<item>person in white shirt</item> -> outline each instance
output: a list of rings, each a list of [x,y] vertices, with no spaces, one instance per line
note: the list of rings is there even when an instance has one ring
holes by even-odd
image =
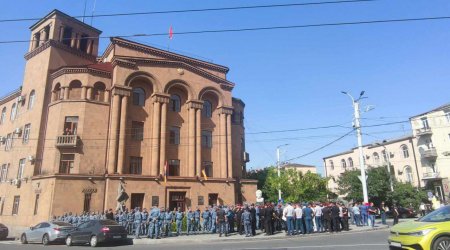
[[[295,210],[294,209],[291,204],[292,203],[288,203],[288,204],[285,208],[283,212],[283,216],[286,217],[287,229],[287,234],[290,235],[290,236],[294,234],[293,225],[293,218]]]
[[[314,209],[315,219],[315,220],[317,231],[318,232],[323,232],[322,217],[322,210],[323,208],[320,203],[319,204],[318,203]]]
[[[303,217],[303,211],[301,205],[302,204],[296,204],[295,213],[295,220],[296,230],[296,234],[301,235],[299,234],[304,234],[304,229],[302,215]]]

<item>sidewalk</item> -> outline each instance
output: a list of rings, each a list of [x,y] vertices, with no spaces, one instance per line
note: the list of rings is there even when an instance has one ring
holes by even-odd
[[[252,237],[246,237],[243,235],[239,235],[235,232],[227,237],[222,236],[220,238],[218,234],[211,234],[203,233],[196,235],[191,235],[187,236],[184,234],[181,236],[167,237],[169,238],[155,239],[142,238],[140,239],[133,239],[133,245],[145,245],[168,244],[173,243],[177,244],[188,243],[203,243],[207,242],[228,241],[238,242],[238,241],[261,240],[283,239],[296,238],[306,238],[324,235],[335,235],[377,230],[387,229],[389,226],[387,225],[377,224],[374,228],[368,226],[362,227],[357,227],[353,225],[350,225],[350,231],[344,231],[337,233],[330,234],[328,233],[316,233],[305,235],[286,236],[284,231],[276,233],[275,235],[270,236],[266,236],[259,230],[257,230],[257,235]]]

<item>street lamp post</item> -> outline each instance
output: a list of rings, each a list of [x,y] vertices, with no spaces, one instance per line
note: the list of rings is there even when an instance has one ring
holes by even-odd
[[[361,180],[363,191],[363,198],[365,203],[369,202],[368,201],[368,196],[367,185],[365,169],[365,164],[363,152],[362,141],[362,136],[360,122],[360,110],[359,105],[360,105],[359,101],[363,98],[364,92],[364,91],[361,92],[359,98],[355,100],[352,95],[346,92],[342,91],[342,93],[350,97],[351,98],[354,110],[354,127],[357,131],[357,138],[359,154],[359,158],[361,169]]]
[[[277,171],[278,177],[279,179],[281,175],[280,172],[280,148],[284,146],[288,146],[290,144],[285,144],[277,146],[276,152],[277,158]],[[282,198],[281,193],[281,186],[279,183],[278,192],[278,199],[280,202]]]
[[[383,145],[380,143],[376,143],[376,145],[382,146],[384,150],[386,157],[388,172],[389,175],[390,189],[392,193],[394,190],[392,177],[391,172],[390,155],[390,154],[387,149],[385,145]]]

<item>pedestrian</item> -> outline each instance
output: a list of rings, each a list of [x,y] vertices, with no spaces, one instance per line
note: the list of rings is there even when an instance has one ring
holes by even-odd
[[[353,211],[355,223],[357,227],[362,226],[360,210],[360,207],[358,202],[356,202],[353,207],[352,209]]]
[[[372,228],[376,227],[375,226],[375,221],[376,215],[378,212],[377,208],[375,207],[373,202],[371,202],[369,203],[368,212],[369,218]]]
[[[159,237],[162,238],[163,236],[167,236],[170,230],[168,231],[164,228],[164,224],[166,223],[165,217],[167,212],[170,212],[170,210],[168,207],[167,210],[163,207],[161,207],[160,212],[161,210],[157,225],[159,229]]]
[[[273,221],[272,220],[274,216],[274,213],[272,205],[271,206],[270,204],[265,206],[264,221],[266,233],[266,235],[273,235],[274,233]]]
[[[135,207],[134,218],[135,237],[134,238],[136,239],[140,239],[140,231],[142,220],[141,212],[140,211],[139,207]]]
[[[194,230],[193,230],[196,234],[201,230],[200,227],[200,221],[201,213],[199,208],[197,206],[197,208],[194,213]]]
[[[317,231],[318,232],[323,232],[322,217],[322,210],[323,208],[321,204],[319,202],[314,209],[314,215]]]
[[[164,213],[164,218],[163,224],[164,234],[165,237],[171,237],[172,235],[172,223],[174,219],[173,217],[174,217],[173,213],[169,210],[171,209],[168,209],[164,212],[163,210],[162,213]]]
[[[421,202],[420,206],[419,207],[419,211],[420,209],[421,216],[425,216],[426,214],[426,208],[424,202]]]
[[[234,228],[235,216],[233,208],[233,206],[232,206],[228,209],[227,214],[227,219],[228,231],[229,233],[233,233],[235,232]]]
[[[312,223],[313,215],[314,214],[310,204],[303,209],[303,215],[305,222],[305,230],[307,234],[309,234],[313,232],[313,227]]]
[[[224,233],[226,238],[228,234],[226,226],[227,220],[226,214],[221,205],[217,209],[217,213],[216,222],[218,229],[219,233],[219,237],[222,237],[222,233],[223,235]]]
[[[242,214],[242,218],[241,216],[242,221],[241,222],[244,226],[246,237],[248,237],[252,236],[251,224],[252,218],[251,219],[251,214],[248,208],[247,207],[243,210],[245,211]]]
[[[256,229],[261,229],[260,224],[260,207],[258,204],[255,208],[256,214],[256,222],[255,220],[256,225]]]
[[[295,210],[289,201],[283,212],[283,217],[287,218],[286,219],[287,229],[287,235],[292,236],[294,233],[293,225],[294,215]]]
[[[368,218],[367,203],[361,203],[360,207],[359,205],[361,217],[361,223],[363,226],[367,226],[368,224]]]
[[[324,224],[325,232],[326,230],[329,234],[330,233],[332,232],[331,225],[331,212],[329,204],[327,204],[323,207],[322,212],[322,216]]]
[[[399,220],[399,216],[398,207],[395,205],[394,205],[392,213],[394,219],[393,221],[393,225],[394,225],[398,224]]]
[[[249,213],[250,211],[251,217],[251,226],[252,236],[256,236],[256,219],[257,221],[256,212],[255,205],[252,203],[250,206]]]
[[[142,220],[141,225],[141,235],[147,235],[148,228],[147,219],[148,221],[148,216],[149,216],[148,212],[146,208],[145,207],[141,213]]]
[[[295,213],[295,224],[296,234],[298,235],[303,234],[304,230],[303,225],[303,218],[302,220],[303,212],[300,204],[296,204],[296,207],[294,211]]]
[[[342,220],[343,227],[342,229],[346,231],[349,231],[349,211],[347,207],[346,206],[342,206],[342,211],[343,215]]]
[[[187,229],[187,235],[190,235],[191,232],[193,232],[194,226],[194,213],[191,208],[192,207],[188,207],[188,211],[186,217],[187,217],[186,221]]]
[[[339,216],[340,211],[339,209],[334,202],[333,204],[332,202],[331,207],[331,221],[333,232],[339,232],[340,230],[339,223],[340,225]]]
[[[155,206],[154,205],[151,211],[150,210],[149,219],[149,224],[148,237],[152,239],[153,237],[157,239],[159,239],[159,231],[158,222],[160,215],[160,209]]]
[[[385,204],[384,200],[381,204],[380,209],[379,208],[381,220],[383,225],[384,225],[388,224],[386,222],[386,215],[387,217],[386,213],[389,212],[389,207],[385,205]]]
[[[179,206],[178,210],[175,215],[176,221],[177,236],[180,236],[182,232],[182,222],[184,217],[184,213],[182,212],[180,207]]]
[[[211,234],[212,233],[216,233],[216,223],[217,213],[216,208],[217,207],[213,206],[210,211],[211,211],[210,229]]]
[[[244,232],[244,225],[242,223],[242,215],[244,211],[242,207],[239,204],[236,208],[236,217],[237,231],[239,235],[242,235]]]
[[[205,207],[205,209],[202,213],[202,217],[203,221],[202,226],[203,232],[207,232],[209,230],[208,226],[209,228],[210,213],[207,207]]]

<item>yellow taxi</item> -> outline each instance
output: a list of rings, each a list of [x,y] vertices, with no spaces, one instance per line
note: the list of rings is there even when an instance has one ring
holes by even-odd
[[[391,228],[390,235],[388,241],[390,249],[432,250],[450,250],[450,206],[446,206],[436,210],[421,218],[414,221],[411,221],[398,224]]]

